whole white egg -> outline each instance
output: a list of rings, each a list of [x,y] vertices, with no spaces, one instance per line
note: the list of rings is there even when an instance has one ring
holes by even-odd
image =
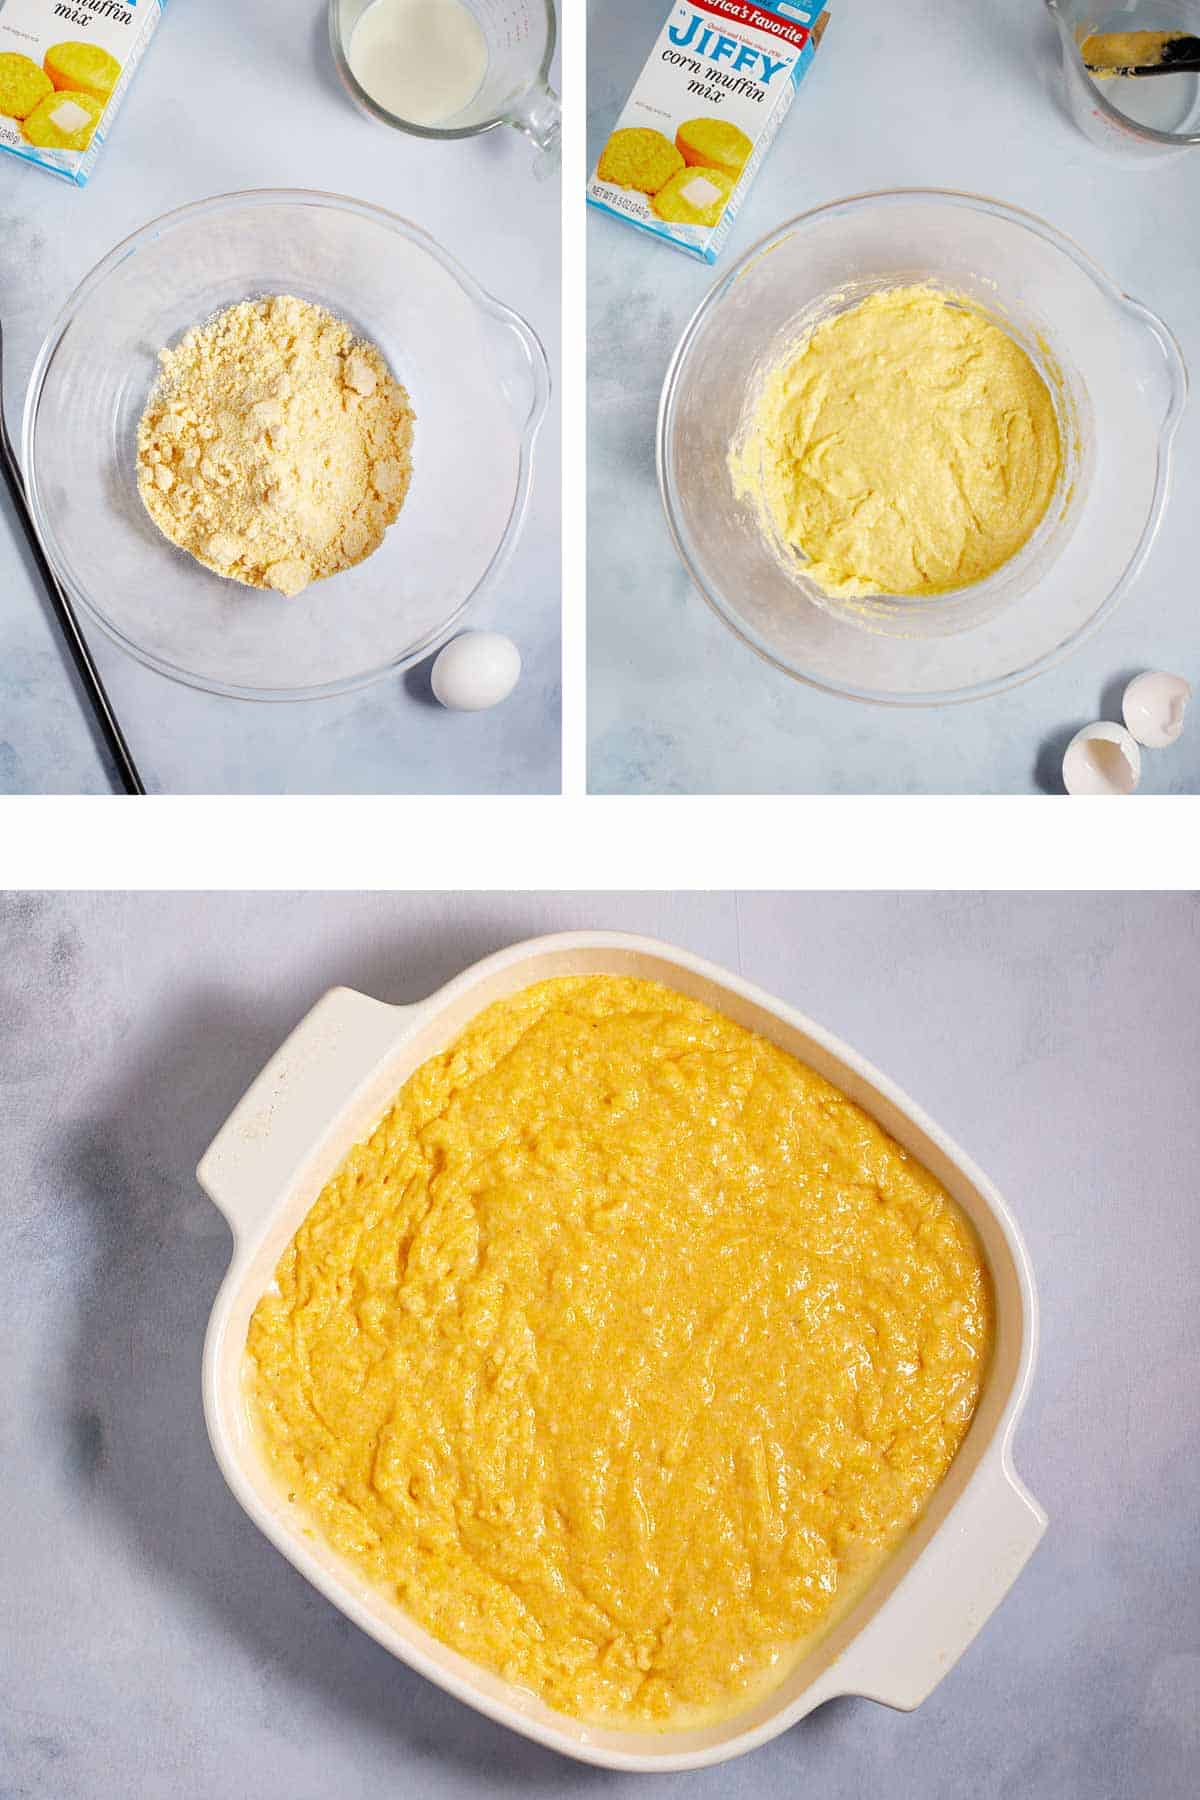
[[[444,646],[435,659],[431,673],[432,692],[441,705],[451,710],[470,711],[484,710],[498,705],[512,693],[521,673],[521,657],[516,645],[505,636],[493,632],[474,631],[463,634]]]

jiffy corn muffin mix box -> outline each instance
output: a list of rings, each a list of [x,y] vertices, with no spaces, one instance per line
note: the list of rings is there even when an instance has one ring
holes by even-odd
[[[80,186],[87,183],[134,71],[162,15],[166,0],[0,0],[0,148]]]
[[[676,0],[631,96],[604,148],[588,188],[588,202],[710,263],[716,260],[733,224],[740,202],[760,166],[809,67],[829,17],[816,0]]]

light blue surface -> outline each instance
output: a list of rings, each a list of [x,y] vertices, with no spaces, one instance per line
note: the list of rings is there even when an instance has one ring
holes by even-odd
[[[589,590],[591,786],[601,792],[1059,792],[1060,755],[1074,729],[1096,717],[1119,718],[1119,691],[1132,673],[1159,666],[1200,681],[1196,486],[1200,479],[1200,403],[1194,393],[1177,437],[1173,499],[1148,562],[1107,628],[1060,668],[1000,698],[946,710],[892,711],[821,696],[764,665],[707,610],[678,563],[662,515],[653,465],[658,394],[675,342],[715,278],[773,227],[815,205],[860,192],[894,186],[952,187],[982,193],[1039,213],[1075,238],[1126,289],[1163,316],[1181,342],[1195,384],[1200,378],[1200,150],[1138,167],[1105,157],[1073,128],[1058,102],[1057,40],[1040,0],[912,0],[831,0],[828,34],[745,205],[715,275],[607,217],[589,215]],[[661,21],[645,0],[593,0],[589,15],[589,155],[597,156]],[[1145,753],[1142,792],[1200,792],[1200,720],[1194,715],[1182,742],[1171,751]]]
[[[81,192],[11,158],[0,159],[0,309],[5,341],[4,403],[14,439],[30,371],[41,339],[76,283],[115,243],[158,214],[198,198],[251,187],[307,187],[350,194],[402,213],[433,234],[488,290],[526,316],[547,346],[555,386],[559,375],[559,183],[534,179],[532,147],[507,129],[464,143],[423,142],[379,126],[355,111],[339,86],[328,49],[324,4],[258,0],[250,6],[171,5],[137,74],[91,183]],[[539,437],[532,505],[510,569],[466,624],[502,631],[519,643],[525,668],[514,697],[490,714],[447,715],[428,698],[428,666],[341,699],[287,706],[222,701],[182,687],[143,669],[93,631],[92,644],[135,755],[152,789],[175,792],[557,792],[559,787],[559,432],[556,404]],[[108,792],[107,781],[75,699],[14,518],[4,495],[0,500],[0,792]]]
[[[1200,1791],[1199,1332],[1200,910],[1184,896],[658,895],[12,896],[0,902],[0,1166],[5,1255],[0,1260],[0,1797],[10,1800],[554,1800],[1188,1800]],[[307,1585],[243,1514],[218,1474],[200,1415],[200,1351],[206,1319],[231,1251],[226,1225],[193,1181],[196,1159],[264,1061],[325,988],[341,981],[392,1002],[419,1000],[480,956],[530,934],[584,926],[658,935],[743,973],[840,1035],[905,1087],[998,1184],[1023,1226],[1041,1291],[1041,1359],[1015,1445],[1015,1465],[1051,1518],[1046,1538],[998,1611],[916,1714],[841,1699],[746,1759],[706,1773],[652,1778],[612,1775],[570,1763],[491,1724],[398,1664]]]

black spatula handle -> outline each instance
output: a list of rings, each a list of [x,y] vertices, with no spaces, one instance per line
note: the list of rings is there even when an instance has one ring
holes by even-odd
[[[0,390],[0,459],[6,483],[52,610],[75,667],[82,688],[91,708],[97,729],[112,762],[122,792],[133,795],[144,795],[146,790],[69,599],[50,564],[41,543],[28,505],[23,480],[4,420],[2,394]],[[2,340],[0,336],[0,369],[2,365]]]

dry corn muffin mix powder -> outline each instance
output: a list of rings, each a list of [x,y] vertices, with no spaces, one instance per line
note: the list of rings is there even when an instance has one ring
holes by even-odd
[[[138,486],[152,519],[171,540],[221,576],[293,597],[312,581],[348,568],[374,551],[401,510],[410,481],[413,416],[406,392],[391,374],[380,352],[321,307],[288,295],[241,302],[187,333],[175,348],[160,353],[160,378],[142,417],[138,437]]]
[[[971,1230],[942,1188],[865,1114],[810,1069],[715,1011],[655,982],[600,976],[548,980],[493,1005],[409,1079],[375,1133],[349,1155],[286,1250],[248,1331],[247,1390],[268,1461],[307,1523],[439,1639],[573,1715],[668,1727],[731,1711],[778,1678],[912,1525],[964,1439],[990,1349],[990,1284]]]

